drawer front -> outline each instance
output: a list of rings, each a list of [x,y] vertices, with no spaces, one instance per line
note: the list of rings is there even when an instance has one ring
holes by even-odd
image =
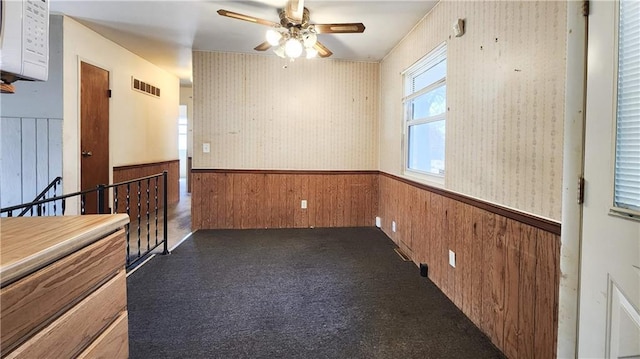
[[[61,313],[88,295],[92,290],[112,276],[118,271],[124,268],[125,246],[124,230],[121,230],[59,260],[0,290],[0,319],[2,323],[0,327],[1,354],[3,355],[14,348]]]
[[[87,347],[126,308],[126,274],[123,269],[120,273],[50,324],[44,328],[26,342],[17,348],[6,357],[11,359],[16,358],[68,358],[76,355]]]
[[[128,317],[127,312],[123,312],[114,323],[109,326],[90,346],[77,357],[77,359],[124,359],[128,358]]]

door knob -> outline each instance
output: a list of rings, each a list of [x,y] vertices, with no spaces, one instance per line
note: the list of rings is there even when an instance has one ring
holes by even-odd
[[[87,157],[88,157],[92,156],[92,152],[90,151],[82,151],[82,156]]]

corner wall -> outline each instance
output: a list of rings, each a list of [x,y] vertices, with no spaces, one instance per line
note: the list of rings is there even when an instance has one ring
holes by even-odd
[[[562,195],[563,137],[566,71],[567,3],[554,1],[522,2],[455,2],[441,1],[381,63],[381,81],[379,215],[382,220],[382,230],[417,263],[426,263],[429,267],[429,278],[510,358],[556,358],[559,315],[560,251],[560,227]],[[444,188],[425,186],[421,180],[403,174],[403,147],[402,72],[442,42],[447,42],[447,117],[446,172]],[[458,39],[452,36],[451,26],[457,18],[465,19],[466,34]],[[455,253],[455,267],[449,265],[449,250]],[[392,221],[396,221],[396,231],[392,230]]]
[[[80,185],[80,157],[79,68],[80,61],[84,61],[109,71],[112,94],[110,101],[110,157],[111,167],[158,162],[177,159],[177,125],[179,98],[179,81],[177,77],[161,69],[82,25],[69,17],[64,17],[63,29],[64,39],[64,78],[63,83],[64,123],[63,134],[64,188],[66,193],[77,191]],[[144,80],[161,89],[161,97],[157,98],[134,91],[131,87],[131,76]]]
[[[398,176],[410,178],[403,174],[402,146],[403,114],[401,99],[403,95],[402,72],[442,42],[447,42],[447,127],[445,188],[453,191],[557,221],[561,219],[561,204],[565,70],[566,62],[566,2],[548,1],[459,1],[441,1],[402,41],[381,63],[380,161],[380,170]],[[457,18],[465,19],[466,34],[458,38],[452,36],[451,26]]]

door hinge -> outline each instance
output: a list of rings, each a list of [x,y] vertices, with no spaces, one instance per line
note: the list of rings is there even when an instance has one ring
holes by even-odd
[[[587,16],[589,16],[589,0],[583,0],[582,5],[582,15],[586,17]]]
[[[584,202],[585,182],[584,176],[583,178],[582,176],[578,178],[578,193],[577,200],[578,204],[583,204]]]
[[[112,96],[112,90],[111,89],[107,90],[108,99],[109,98],[113,97]]]

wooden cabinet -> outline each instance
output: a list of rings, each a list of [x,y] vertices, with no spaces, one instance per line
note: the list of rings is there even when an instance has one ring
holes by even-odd
[[[85,357],[126,358],[128,354],[125,257],[125,236],[122,228],[129,220],[127,215],[88,215],[84,216],[26,218],[2,218],[0,224],[0,346],[0,355],[4,358],[43,358],[47,357],[66,358],[81,356]]]

